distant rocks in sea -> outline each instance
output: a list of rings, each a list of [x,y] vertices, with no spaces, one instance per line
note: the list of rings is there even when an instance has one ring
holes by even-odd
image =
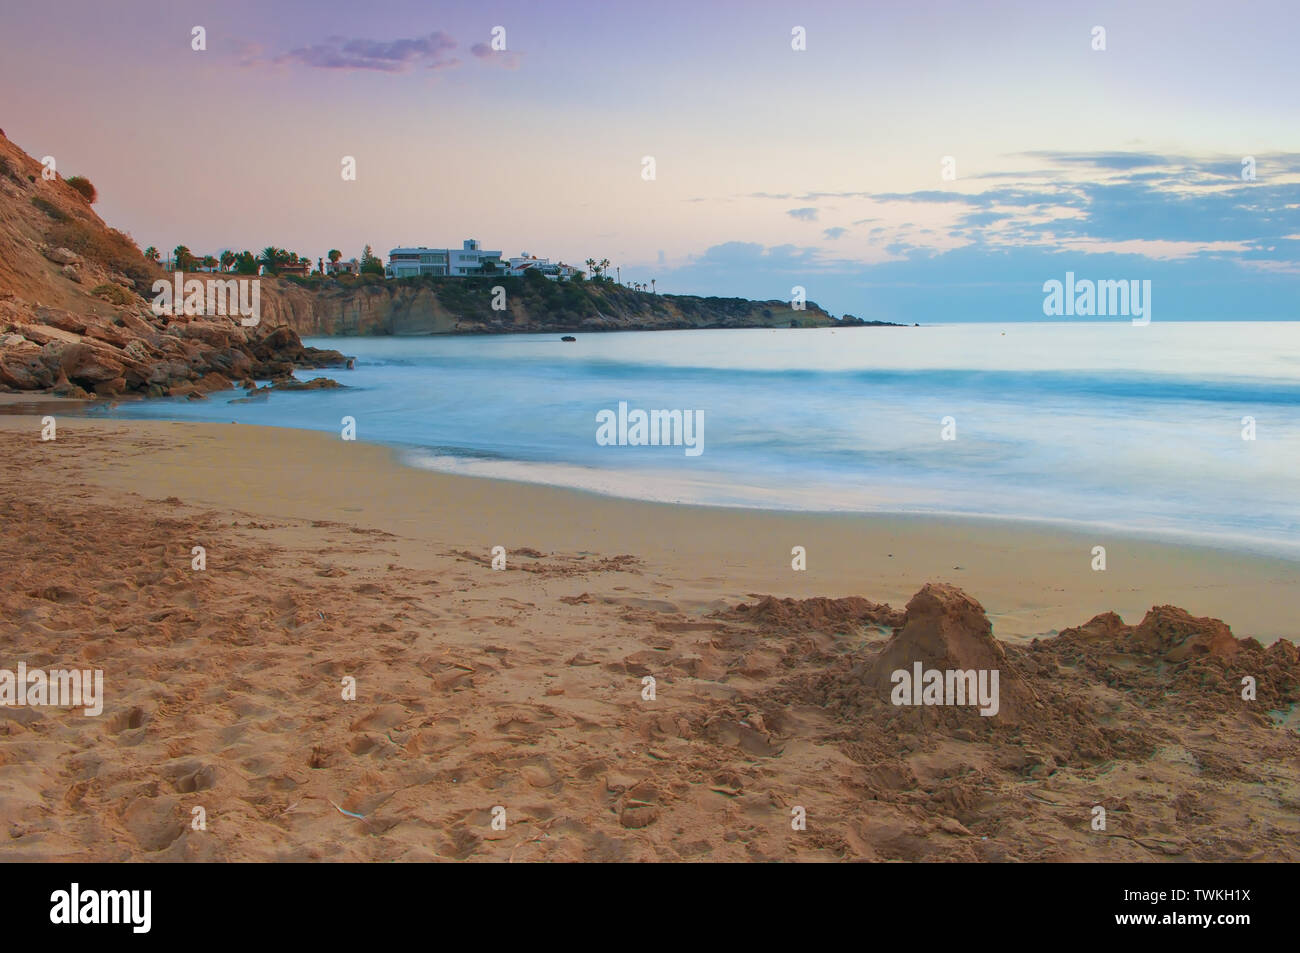
[[[905,327],[908,325],[891,322],[876,320],[867,320],[859,318],[851,314],[846,313],[839,320],[839,326],[868,327]]]
[[[319,377],[306,381],[302,381],[289,377],[274,380],[271,385],[271,390],[284,391],[298,391],[328,389],[339,388],[343,385],[332,379]]]
[[[236,404],[247,404],[267,401],[273,391],[309,391],[340,388],[345,386],[330,378],[319,377],[304,381],[291,377],[283,377],[272,380],[268,385],[259,386],[252,380],[242,382],[247,394],[243,397],[232,399],[227,403]]]

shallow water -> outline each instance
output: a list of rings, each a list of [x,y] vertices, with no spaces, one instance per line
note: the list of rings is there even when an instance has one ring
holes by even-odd
[[[445,471],[565,485],[636,498],[795,509],[980,514],[1112,526],[1159,534],[1191,535],[1269,551],[1300,551],[1300,323],[1153,323],[1144,327],[1113,323],[970,324],[913,328],[582,333],[573,344],[553,336],[332,338],[307,341],[358,356],[355,371],[301,372],[299,377],[332,376],[349,386],[336,392],[274,393],[266,403],[228,404],[236,394],[213,394],[208,401],[165,400],[119,404],[109,416],[228,421],[339,432],[343,416],[355,417],[357,439],[401,446],[410,464]],[[703,411],[703,453],[688,456],[684,446],[602,446],[597,443],[597,414],[624,401],[634,408]],[[1255,418],[1256,440],[1242,440],[1243,417]],[[944,417],[953,417],[956,439],[942,440]]]

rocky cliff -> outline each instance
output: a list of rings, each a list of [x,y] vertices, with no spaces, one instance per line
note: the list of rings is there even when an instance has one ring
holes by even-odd
[[[192,395],[268,378],[289,386],[288,377],[295,367],[333,367],[348,361],[340,352],[303,347],[299,336],[453,334],[726,328],[842,327],[871,323],[848,317],[839,321],[812,302],[796,311],[789,302],[654,294],[602,279],[554,283],[540,276],[385,280],[377,276],[258,279],[258,323],[245,328],[237,318],[199,308],[197,313],[156,313],[153,282],[170,277],[144,256],[130,237],[104,224],[85,197],[60,177],[44,178],[41,164],[0,134],[0,389],[50,392],[67,396]],[[198,274],[182,277],[225,280],[244,276]]]
[[[126,235],[108,227],[93,211],[85,198],[60,177],[44,179],[41,165],[0,134],[0,390],[39,391],[75,397],[124,395],[195,396],[258,379],[286,380],[295,368],[339,366],[347,361],[341,353],[304,347],[294,329],[265,316],[254,326],[244,327],[238,318],[219,314],[161,316],[151,307],[153,282],[165,276]]]
[[[552,282],[543,278],[415,278],[388,280],[377,277],[268,280],[265,301],[271,303],[266,313],[303,335],[369,335],[575,332],[720,328],[840,327],[861,324],[851,319],[841,323],[811,301],[804,309],[794,310],[789,302],[658,294],[635,290],[611,281]]]

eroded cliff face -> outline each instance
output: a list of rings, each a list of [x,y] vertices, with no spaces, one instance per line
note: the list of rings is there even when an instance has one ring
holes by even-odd
[[[648,294],[609,283],[584,283],[575,289],[543,288],[519,279],[448,279],[440,282],[388,281],[380,283],[325,281],[312,288],[281,279],[263,279],[263,316],[273,324],[284,323],[303,336],[574,332],[716,328],[773,328],[838,326],[839,322],[813,303],[796,312],[788,302]],[[491,309],[494,287],[505,288],[505,310]]]
[[[311,290],[282,279],[263,278],[262,316],[273,325],[287,325],[302,336],[420,334],[470,332],[480,329],[462,323],[462,318],[448,310],[431,289],[376,286],[337,287]]]

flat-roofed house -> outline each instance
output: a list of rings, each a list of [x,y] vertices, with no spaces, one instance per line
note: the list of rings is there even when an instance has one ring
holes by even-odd
[[[414,247],[393,248],[390,252],[385,276],[392,278],[400,278],[421,275],[467,277],[505,273],[505,266],[501,260],[501,251],[483,250],[477,240],[469,239],[464,241],[461,249]]]
[[[325,273],[331,275],[338,275],[343,274],[356,275],[360,275],[360,262],[355,258],[347,261],[330,262],[326,261],[324,264]]]
[[[577,269],[562,263],[552,263],[549,259],[536,257],[527,253],[522,253],[517,257],[512,257],[509,261],[508,274],[512,276],[522,276],[531,271],[541,274],[551,280],[569,280],[575,276]]]

